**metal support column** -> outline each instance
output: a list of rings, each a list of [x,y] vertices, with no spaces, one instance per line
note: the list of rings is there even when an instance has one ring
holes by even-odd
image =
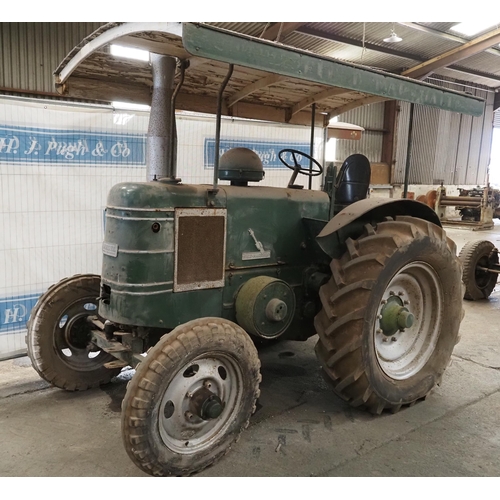
[[[311,130],[310,147],[309,155],[312,157],[314,152],[314,145],[315,123],[316,105],[314,102],[312,105]],[[308,189],[311,190],[312,188],[312,176],[309,176],[308,183]],[[309,171],[312,172],[312,162],[310,159]]]
[[[407,198],[408,191],[409,177],[409,172],[411,159],[412,141],[413,140],[412,136],[414,117],[414,103],[411,103],[410,106],[409,127],[408,134],[408,145],[406,163],[405,169],[404,184],[403,198]]]

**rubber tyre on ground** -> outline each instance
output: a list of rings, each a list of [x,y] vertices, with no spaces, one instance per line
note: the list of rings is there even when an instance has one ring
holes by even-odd
[[[129,383],[122,405],[122,433],[125,449],[134,463],[148,474],[158,476],[185,476],[193,474],[209,466],[226,454],[247,426],[256,406],[261,378],[260,363],[255,346],[247,333],[235,323],[218,318],[202,318],[180,325],[170,333],[163,336],[157,344],[149,350],[144,360],[137,366],[135,374]],[[208,387],[222,402],[223,412],[216,417],[204,420],[191,409],[196,394]]]
[[[379,415],[383,410],[397,411],[404,405],[410,405],[425,397],[440,380],[449,363],[453,349],[458,340],[459,327],[462,317],[462,301],[461,266],[456,254],[456,244],[447,238],[443,229],[427,221],[410,217],[398,217],[394,220],[389,219],[374,226],[367,224],[363,235],[356,240],[347,239],[347,250],[342,258],[331,262],[332,278],[320,290],[322,309],[315,318],[315,325],[319,338],[316,347],[316,353],[326,377],[331,383],[336,394],[353,405]],[[381,333],[380,324],[383,306],[390,297],[406,297],[413,296],[413,303],[407,306],[414,316],[414,325],[394,335],[395,341]]]
[[[487,240],[469,241],[463,247],[459,255],[459,258],[463,266],[462,280],[465,285],[465,291],[464,298],[468,300],[474,300],[487,299],[493,291],[497,282],[498,277],[498,273],[483,271],[476,268],[479,266],[487,268],[491,266],[498,265],[499,261],[498,253],[495,248],[494,244]]]
[[[100,290],[100,275],[86,274],[66,278],[49,288],[39,299],[31,313],[27,325],[27,335],[26,339],[28,354],[34,368],[43,379],[55,386],[69,391],[84,390],[108,383],[120,372],[120,368],[110,369],[104,367],[105,363],[115,360],[113,356],[99,350],[90,340],[91,325],[87,323],[86,317],[97,315],[98,298]]]

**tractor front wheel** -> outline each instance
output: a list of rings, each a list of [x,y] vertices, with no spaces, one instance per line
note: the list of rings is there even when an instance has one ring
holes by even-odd
[[[365,234],[356,240],[347,239],[347,251],[342,258],[331,262],[332,278],[319,290],[323,308],[314,320],[319,337],[316,353],[328,380],[332,383],[335,393],[352,405],[379,414],[385,409],[395,412],[405,405],[410,405],[425,397],[440,380],[449,363],[453,349],[457,341],[462,312],[461,266],[456,254],[456,246],[439,226],[423,220],[410,217],[400,217],[365,227]]]
[[[122,432],[125,449],[134,463],[148,474],[158,476],[187,476],[204,469],[226,454],[248,425],[259,395],[260,363],[255,346],[247,333],[236,324],[219,318],[202,318],[180,325],[170,333],[163,336],[157,344],[149,350],[145,358],[136,369],[136,373],[129,383],[122,405]]]
[[[91,342],[92,325],[87,321],[88,316],[97,316],[98,300],[100,289],[100,276],[91,274],[84,274],[64,279],[51,287],[41,296],[32,311],[27,326],[27,342],[28,354],[34,368],[42,378],[57,387],[71,391],[84,390],[108,383],[120,372],[119,368],[107,369],[104,364],[116,360],[113,356],[101,350]]]

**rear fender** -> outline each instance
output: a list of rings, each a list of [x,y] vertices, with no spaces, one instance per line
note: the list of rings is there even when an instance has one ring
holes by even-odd
[[[441,223],[435,211],[423,203],[408,199],[394,199],[375,198],[362,200],[349,205],[330,220],[316,238],[319,245],[326,254],[333,258],[339,258],[345,250],[344,242],[349,237],[357,237],[362,233],[363,227],[367,222],[381,222],[385,217],[408,216],[424,219],[441,227]]]

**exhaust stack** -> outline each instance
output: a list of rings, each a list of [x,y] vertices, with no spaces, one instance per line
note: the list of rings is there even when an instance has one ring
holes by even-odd
[[[153,83],[153,89],[151,107],[146,146],[146,161],[147,181],[171,176],[173,171],[172,161],[175,157],[170,149],[176,147],[176,138],[171,137],[174,132],[173,125],[171,101],[173,93],[173,85],[176,68],[176,58],[154,54],[150,54],[150,62],[152,67]]]

